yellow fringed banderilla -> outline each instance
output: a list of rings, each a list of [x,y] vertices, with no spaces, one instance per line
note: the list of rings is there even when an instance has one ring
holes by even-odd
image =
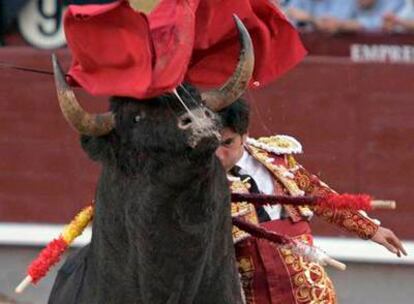
[[[91,221],[93,217],[94,213],[94,206],[90,205],[79,212],[75,217],[70,223],[71,224],[67,225],[61,235],[64,241],[69,245],[80,235],[82,234],[84,230]]]

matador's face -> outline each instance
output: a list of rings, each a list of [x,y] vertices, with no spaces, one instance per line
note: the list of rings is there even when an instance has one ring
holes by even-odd
[[[244,148],[244,144],[247,138],[247,134],[241,135],[229,128],[225,128],[220,131],[222,139],[220,145],[216,151],[216,156],[218,157],[226,171],[229,171],[241,158],[243,154]]]

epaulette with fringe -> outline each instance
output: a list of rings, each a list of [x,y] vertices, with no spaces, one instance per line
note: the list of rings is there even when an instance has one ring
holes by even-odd
[[[247,138],[247,144],[264,150],[268,152],[280,155],[287,154],[299,154],[303,153],[302,146],[298,140],[293,137],[285,135],[274,135],[276,136],[265,137],[261,137],[257,139],[251,138]]]

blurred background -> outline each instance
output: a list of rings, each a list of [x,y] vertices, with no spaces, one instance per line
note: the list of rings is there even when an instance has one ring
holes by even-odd
[[[404,242],[410,256],[399,259],[378,245],[356,239],[337,228],[313,218],[313,225],[317,245],[349,266],[345,272],[328,269],[336,287],[340,303],[373,303],[378,304],[413,303],[414,291],[412,284],[414,277],[414,207],[414,188],[410,185],[414,177],[414,0],[291,0],[287,1],[270,1],[282,8],[290,20],[299,30],[309,55],[303,62],[276,82],[264,88],[246,93],[253,111],[251,136],[286,134],[296,137],[304,146],[305,154],[298,158],[302,164],[340,192],[372,194],[376,199],[393,199],[397,201],[397,211],[372,211],[371,216],[380,220],[383,226],[391,228]],[[0,303],[46,303],[56,269],[36,287],[30,287],[20,296],[13,294],[14,288],[25,275],[26,267],[46,243],[58,235],[64,224],[71,220],[74,214],[93,199],[99,168],[82,153],[76,133],[66,124],[58,108],[51,71],[50,54],[56,51],[67,69],[70,63],[70,52],[66,49],[61,19],[66,4],[55,0],[0,0]],[[108,105],[79,91],[78,96],[87,110],[104,111]],[[76,242],[75,247],[87,243],[90,231]],[[154,1],[138,1],[151,8]]]

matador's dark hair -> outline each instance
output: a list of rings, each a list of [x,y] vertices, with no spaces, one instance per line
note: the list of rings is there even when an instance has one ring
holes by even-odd
[[[235,132],[241,135],[246,134],[249,126],[250,109],[248,104],[246,100],[240,98],[229,106],[218,112],[219,115],[222,121],[223,128],[230,128]]]

